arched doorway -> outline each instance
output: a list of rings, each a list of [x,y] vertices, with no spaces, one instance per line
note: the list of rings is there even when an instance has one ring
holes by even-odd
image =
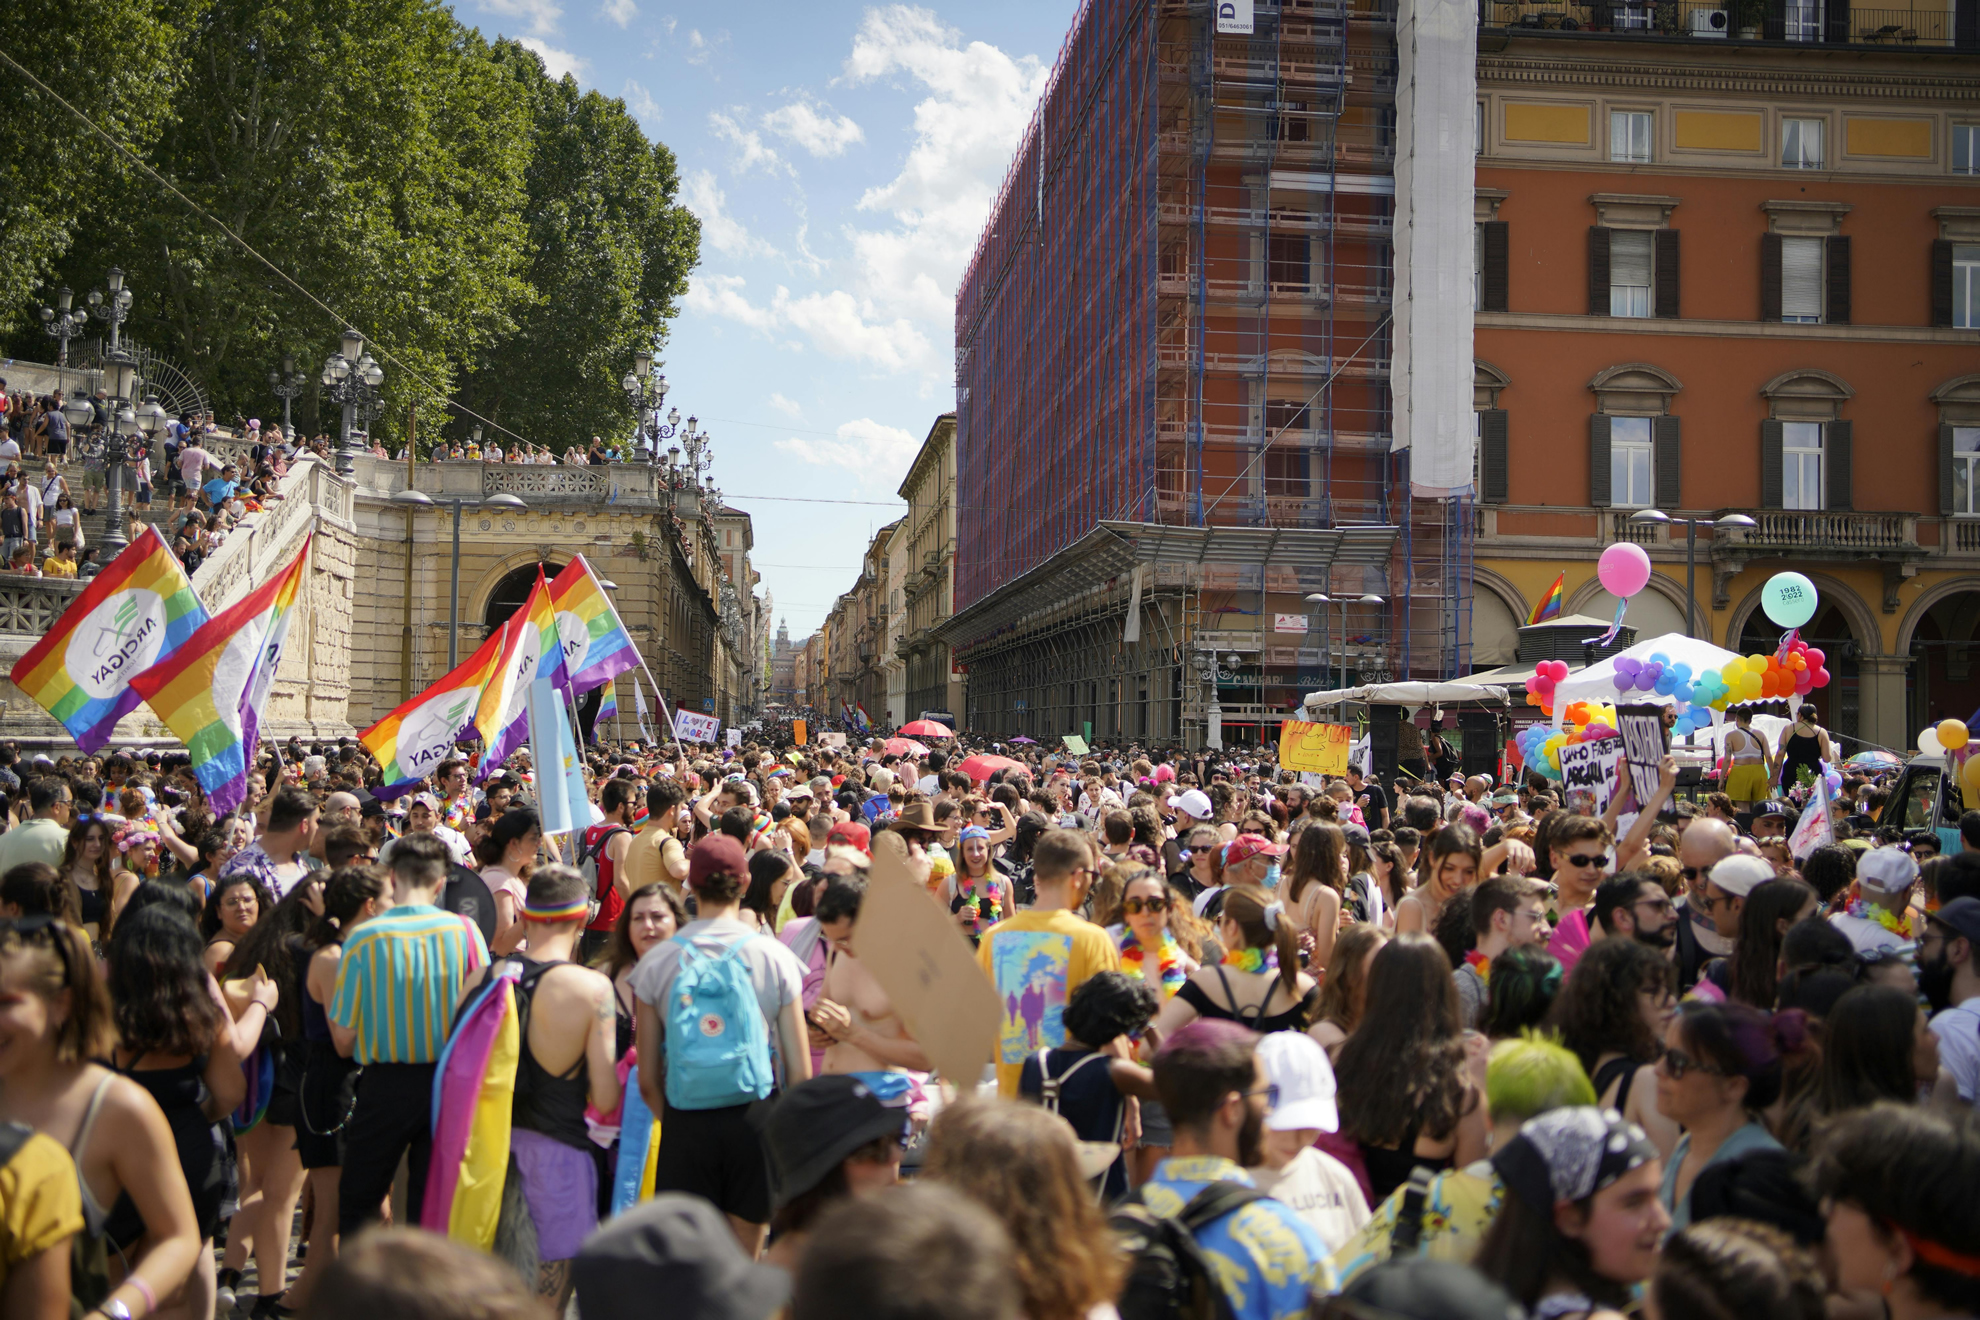
[[[1858,657],[1862,648],[1851,629],[1846,614],[1834,604],[1825,604],[1820,613],[1799,632],[1803,640],[1825,653],[1825,666],[1832,674],[1829,686],[1813,691],[1804,699],[1815,706],[1817,721],[1832,732],[1851,738],[1859,737],[1860,693]],[[1745,622],[1738,651],[1743,655],[1773,654],[1780,646],[1781,630],[1768,619],[1763,610],[1754,609]],[[1854,747],[1840,750],[1845,757],[1854,753]]]
[[[1921,729],[1948,717],[1970,722],[1980,704],[1980,628],[1980,590],[1957,591],[1934,602],[1916,622],[1908,648],[1912,661],[1908,729]]]
[[[508,621],[510,617],[526,603],[540,568],[547,578],[554,578],[564,566],[548,563],[531,563],[517,567],[506,574],[498,581],[487,602],[484,613],[484,626],[487,633],[492,633]]]

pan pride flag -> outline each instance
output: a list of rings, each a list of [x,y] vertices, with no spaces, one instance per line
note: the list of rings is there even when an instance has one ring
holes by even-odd
[[[558,619],[552,607],[550,589],[539,565],[538,579],[525,603],[503,628],[515,630],[515,643],[508,653],[508,660],[484,693],[476,723],[481,729],[497,731],[492,739],[483,736],[488,749],[478,769],[482,780],[491,775],[528,739],[526,701],[530,685],[539,678],[562,690],[569,686],[563,655]]]
[[[584,557],[580,553],[550,582],[550,594],[564,651],[564,660],[573,694],[585,692],[641,663],[629,634]]]
[[[99,573],[50,630],[11,670],[10,680],[59,720],[85,753],[95,752],[108,742],[118,720],[141,703],[142,695],[131,686],[131,677],[172,656],[209,619],[183,568],[155,527],[147,527],[114,561]]]
[[[454,752],[455,740],[471,726],[478,728],[485,743],[490,743],[499,729],[480,720],[485,692],[497,679],[519,641],[524,613],[520,611],[507,624],[491,633],[469,659],[419,695],[407,701],[360,735],[360,742],[370,750],[384,769],[378,796],[393,797],[430,774]]]
[[[204,624],[173,655],[132,678],[131,685],[189,750],[195,774],[217,814],[224,815],[242,804],[258,738],[258,727],[281,660],[303,580],[310,542],[308,537],[294,560],[266,583]]]

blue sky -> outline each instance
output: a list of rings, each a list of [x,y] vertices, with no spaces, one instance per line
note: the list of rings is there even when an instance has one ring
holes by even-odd
[[[813,631],[852,580],[871,533],[903,511],[895,490],[935,417],[953,407],[953,299],[956,285],[1076,9],[1075,0],[862,5],[834,0],[698,6],[654,0],[452,0],[462,21],[530,44],[555,74],[572,73],[584,87],[622,98],[650,135],[676,152],[684,179],[683,198],[702,220],[702,257],[665,355],[671,405],[697,416],[715,441],[714,477],[731,503],[753,513],[761,584],[798,639]]]

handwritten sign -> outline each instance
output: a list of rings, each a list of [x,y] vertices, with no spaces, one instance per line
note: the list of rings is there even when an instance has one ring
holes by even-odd
[[[1616,785],[1616,769],[1624,758],[1624,747],[1621,739],[1607,738],[1561,747],[1560,754],[1563,796],[1571,801],[1576,794],[1587,795],[1588,803],[1569,808],[1598,816],[1608,807]]]
[[[1348,725],[1312,723],[1288,720],[1281,725],[1279,760],[1282,768],[1337,776],[1346,773],[1353,730]]]
[[[726,745],[731,748],[740,748],[743,738],[743,730],[732,728],[726,732]]]
[[[720,718],[678,710],[675,714],[675,736],[684,741],[713,742],[717,739],[721,726]]]
[[[1084,737],[1074,734],[1063,735],[1062,741],[1067,750],[1075,755],[1082,756],[1089,754],[1089,745]]]
[[[1663,708],[1655,705],[1631,705],[1617,707],[1619,726],[1635,799],[1640,804],[1649,804],[1658,791],[1661,775],[1661,762],[1669,748],[1669,734],[1663,720]]]

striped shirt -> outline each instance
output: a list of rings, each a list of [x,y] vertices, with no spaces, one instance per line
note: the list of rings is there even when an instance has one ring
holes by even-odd
[[[402,905],[361,924],[346,942],[340,964],[330,1016],[336,1024],[358,1032],[354,1055],[358,1063],[436,1063],[449,1032],[463,980],[490,961],[480,930],[470,921],[430,905]]]

